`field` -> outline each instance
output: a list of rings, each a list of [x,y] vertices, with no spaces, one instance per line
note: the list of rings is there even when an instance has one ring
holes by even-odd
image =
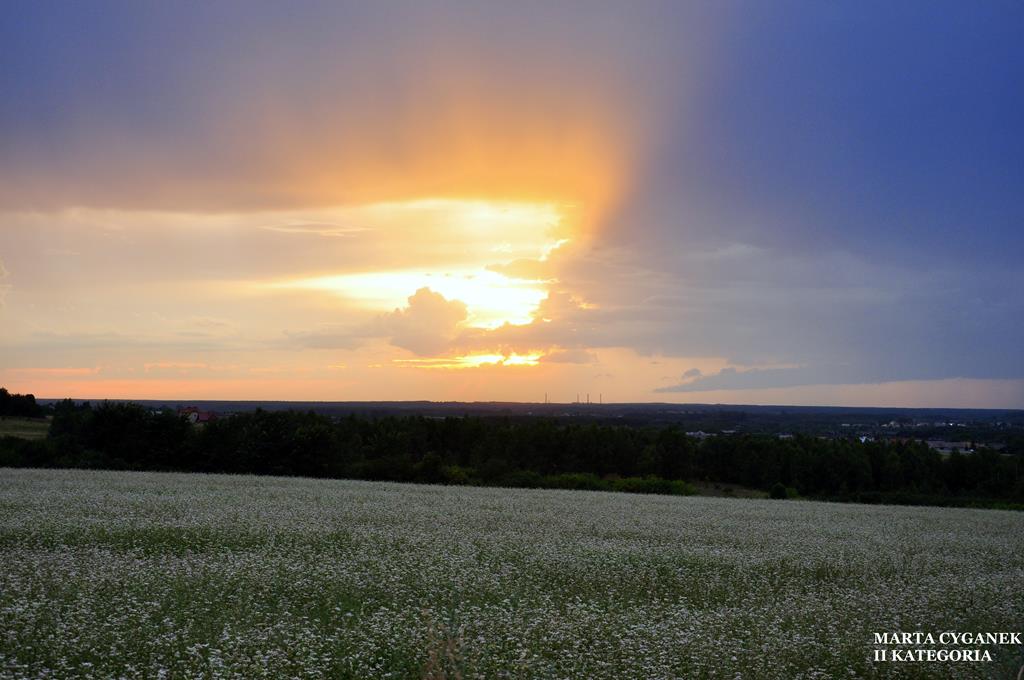
[[[17,437],[27,439],[41,439],[47,436],[49,425],[49,421],[44,419],[12,417],[0,417],[0,437],[9,436]]]
[[[416,677],[671,678],[1015,677],[1022,660],[1021,647],[991,647],[992,663],[872,663],[873,633],[895,631],[1021,631],[1024,627],[1024,513],[982,510],[843,505],[797,501],[633,495],[574,491],[484,489],[284,478],[0,469],[0,677],[152,677],[327,678]]]

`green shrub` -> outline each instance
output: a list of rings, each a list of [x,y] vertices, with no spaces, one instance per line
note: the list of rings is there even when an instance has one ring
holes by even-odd
[[[458,465],[451,465],[443,468],[443,473],[444,483],[451,485],[466,485],[470,484],[474,475],[474,471],[470,468],[466,468]]]
[[[501,481],[502,486],[518,488],[536,488],[544,486],[542,476],[538,473],[531,471],[517,470],[505,476]]]

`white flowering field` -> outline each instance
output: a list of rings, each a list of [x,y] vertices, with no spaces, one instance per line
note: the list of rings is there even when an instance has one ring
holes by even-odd
[[[0,677],[475,678],[702,678],[1013,677],[1023,660],[1020,647],[992,647],[992,663],[872,663],[873,633],[892,631],[1021,631],[1024,626],[1024,513],[982,510],[860,506],[793,501],[628,495],[598,492],[464,488],[285,478],[0,469]]]

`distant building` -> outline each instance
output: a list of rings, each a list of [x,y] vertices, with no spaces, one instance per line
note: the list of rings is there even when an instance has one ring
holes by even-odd
[[[183,407],[178,409],[178,415],[186,419],[192,424],[203,425],[216,420],[218,415],[211,411],[203,411],[193,406]]]
[[[926,445],[941,454],[946,455],[950,454],[955,450],[965,453],[974,453],[974,448],[971,442],[966,441],[927,440]]]

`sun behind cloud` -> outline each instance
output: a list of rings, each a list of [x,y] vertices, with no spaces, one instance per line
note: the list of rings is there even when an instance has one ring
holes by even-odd
[[[554,250],[570,242],[569,208],[558,204],[450,199],[436,199],[371,205],[358,209],[365,223],[386,226],[386,231],[370,226],[368,231],[390,241],[393,248],[408,252],[401,266],[374,268],[287,279],[269,284],[277,288],[329,292],[362,308],[381,311],[403,307],[410,295],[425,289],[465,306],[465,318],[460,321],[465,327],[491,329],[507,324],[519,325],[529,323],[550,289],[551,277],[543,273],[543,265]],[[512,264],[533,263],[532,271],[526,275],[512,269]]]

